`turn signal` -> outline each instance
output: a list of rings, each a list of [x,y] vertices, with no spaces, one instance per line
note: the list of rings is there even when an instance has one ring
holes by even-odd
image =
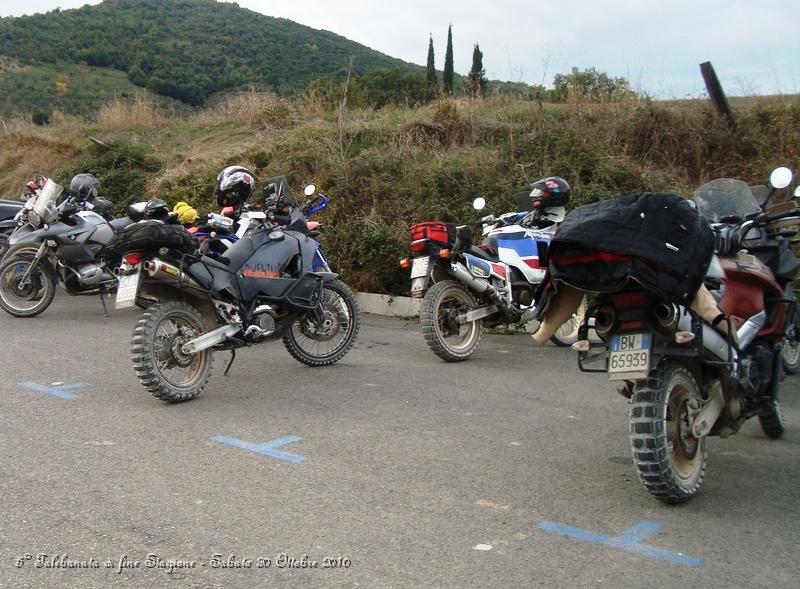
[[[580,352],[584,352],[584,353],[589,351],[591,346],[589,340],[580,340],[572,344],[572,349]]]
[[[695,338],[695,334],[690,332],[684,331],[680,331],[675,334],[675,339],[676,343],[681,344],[691,342]]]
[[[412,265],[410,259],[406,258],[400,260],[399,265],[402,269],[410,269]]]
[[[447,249],[440,250],[439,257],[445,259],[449,259],[451,256],[451,250]]]

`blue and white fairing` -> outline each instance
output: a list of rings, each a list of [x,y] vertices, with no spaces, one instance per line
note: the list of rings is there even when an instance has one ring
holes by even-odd
[[[539,283],[543,281],[546,270],[546,265],[543,261],[552,238],[552,233],[546,230],[529,229],[516,225],[495,229],[489,233],[489,237],[495,240],[500,261],[519,270],[530,283]]]

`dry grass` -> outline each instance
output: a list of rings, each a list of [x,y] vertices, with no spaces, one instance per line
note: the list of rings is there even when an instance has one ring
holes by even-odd
[[[112,133],[124,131],[155,129],[165,125],[166,119],[155,104],[145,93],[132,100],[117,98],[101,107],[97,115],[97,124],[101,131],[107,133]]]

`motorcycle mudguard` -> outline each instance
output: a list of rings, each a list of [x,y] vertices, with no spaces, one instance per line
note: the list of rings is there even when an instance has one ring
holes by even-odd
[[[38,264],[52,279],[56,285],[59,281],[59,277],[58,273],[53,265],[50,261],[47,256],[43,256],[40,260]],[[24,260],[31,260],[36,256],[36,251],[32,247],[29,251],[27,247],[25,252],[19,254],[15,254],[14,256]],[[3,259],[12,259],[4,257]]]

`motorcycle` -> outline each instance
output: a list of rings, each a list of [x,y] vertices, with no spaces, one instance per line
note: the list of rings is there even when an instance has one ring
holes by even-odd
[[[593,244],[580,242],[575,236],[588,235],[600,209],[574,210],[576,224],[566,220],[552,245],[548,280],[542,293],[543,323],[534,338],[542,342],[578,297],[588,290],[598,293],[574,345],[581,371],[607,373],[610,380],[622,383],[618,390],[630,403],[630,440],[634,464],[642,484],[653,496],[669,504],[690,500],[699,490],[706,473],[708,436],[726,437],[737,432],[746,420],[758,416],[762,430],[770,438],[780,438],[785,430],[778,401],[784,340],[798,322],[798,305],[792,284],[800,266],[789,241],[800,224],[800,209],[795,201],[767,206],[772,193],[791,184],[791,171],[781,167],[772,172],[767,199],[759,206],[746,182],[721,178],[699,187],[693,196],[697,211],[676,195],[650,195],[651,208],[642,200],[612,203],[619,210],[629,206],[626,223],[643,215],[636,243],[637,252],[602,247],[615,241],[623,243],[617,234]],[[700,280],[694,296],[683,284],[697,274]],[[675,266],[663,260],[679,255],[690,263]],[[590,317],[600,343],[588,341]]]
[[[9,239],[9,248],[0,263],[0,307],[14,317],[33,317],[47,309],[55,296],[56,285],[60,281],[69,295],[84,295],[109,294],[118,283],[112,269],[114,265],[107,257],[109,247],[120,230],[142,218],[145,202],[129,206],[128,216],[110,221],[93,211],[91,202],[79,202],[71,195],[57,204],[64,188],[47,178],[40,191],[30,197],[16,217],[17,226]],[[100,298],[105,310],[105,299]]]
[[[201,245],[201,252],[217,256],[227,249],[247,232],[253,221],[260,219],[258,212],[263,208],[259,205],[253,205],[245,203],[238,209],[232,206],[224,207],[219,214],[215,213],[210,213],[194,227],[189,230]],[[330,200],[324,193],[317,193],[316,185],[310,184],[305,187],[304,192],[306,197],[315,197],[299,207],[306,221],[305,226],[299,225],[299,230],[306,230],[311,238],[320,235],[323,226],[317,221],[307,221],[314,214],[320,212],[326,208]],[[266,207],[268,216],[275,214],[275,205]],[[317,266],[324,265],[328,271],[327,262],[324,258],[317,260]],[[277,184],[281,179],[269,179],[266,187]]]
[[[411,258],[401,259],[400,267],[411,270],[411,298],[421,298],[420,319],[426,343],[437,356],[448,362],[466,361],[478,348],[482,324],[490,327],[528,322],[535,317],[534,294],[545,275],[545,261],[550,242],[559,222],[564,219],[565,207],[531,206],[530,192],[526,191],[513,195],[521,212],[511,212],[499,216],[489,215],[481,219],[483,247],[473,246],[473,233],[469,226],[433,221],[414,224],[411,229]],[[569,345],[577,340],[577,329],[583,319],[585,306],[577,309],[572,318],[553,334],[552,341],[558,345]],[[473,202],[473,209],[482,210],[487,203],[480,197]]]
[[[317,242],[304,232],[291,228],[305,226],[305,217],[282,178],[271,181],[278,195],[278,208],[291,210],[279,226],[262,211],[250,213],[250,227],[218,257],[165,246],[154,240],[146,248],[125,251],[118,273],[119,281],[116,308],[128,307],[145,297],[148,307],[134,328],[131,349],[134,370],[141,384],[156,397],[169,403],[191,400],[202,392],[210,375],[213,351],[231,351],[225,374],[229,371],[238,348],[280,339],[292,357],[309,366],[328,366],[340,360],[354,344],[359,328],[359,306],[351,289],[327,268]]]

